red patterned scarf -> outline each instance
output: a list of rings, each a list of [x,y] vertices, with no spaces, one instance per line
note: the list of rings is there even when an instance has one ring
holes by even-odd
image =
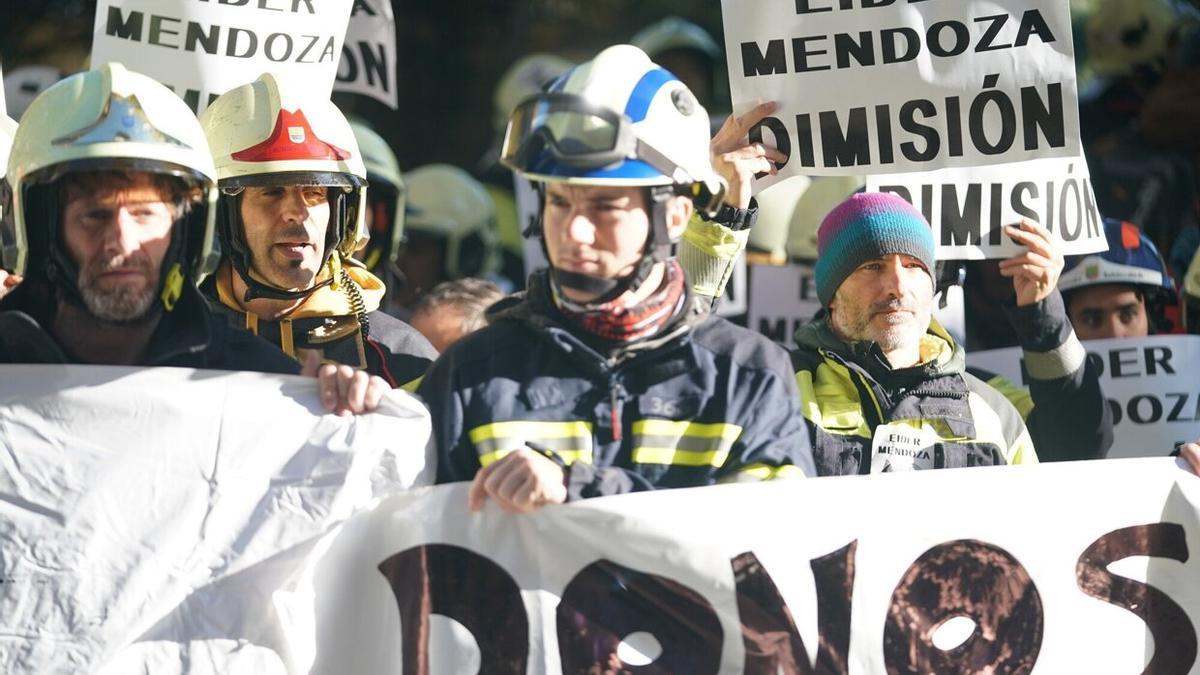
[[[679,261],[672,259],[664,262],[664,278],[658,289],[649,297],[634,306],[626,306],[623,300],[619,298],[599,305],[579,304],[568,300],[555,290],[553,294],[558,307],[571,324],[590,334],[612,342],[630,342],[655,335],[676,315],[685,296],[685,275]]]

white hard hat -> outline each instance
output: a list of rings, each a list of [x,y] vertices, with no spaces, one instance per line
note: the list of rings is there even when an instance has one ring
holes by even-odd
[[[494,128],[499,132],[503,132],[513,111],[523,100],[540,92],[544,86],[553,81],[572,68],[575,64],[568,60],[553,54],[543,53],[533,53],[519,58],[509,67],[501,77],[494,92]]]
[[[533,180],[579,184],[646,186],[665,185],[704,186],[716,197],[723,183],[711,166],[709,154],[709,119],[706,111],[682,82],[669,72],[653,63],[643,51],[630,45],[617,45],[603,50],[593,60],[572,69],[549,87],[549,91],[529,98],[514,110],[501,151],[501,163]]]
[[[210,144],[224,203],[217,222],[224,253],[256,295],[268,297],[298,297],[314,290],[294,291],[273,288],[249,274],[251,253],[246,243],[237,198],[242,188],[258,185],[293,186],[316,185],[332,187],[330,217],[324,253],[326,261],[335,254],[344,259],[351,257],[365,234],[366,170],[355,136],[345,116],[328,98],[312,96],[308,84],[273,73],[264,73],[255,81],[235,88],[218,97],[199,117]]]
[[[410,232],[444,239],[446,243],[444,270],[445,278],[480,277],[496,271],[499,264],[494,202],[482,184],[461,168],[446,164],[431,164],[409,171],[407,184],[410,194],[407,203],[406,226]]]
[[[646,27],[631,38],[630,43],[640,48],[653,59],[665,52],[677,49],[689,49],[702,53],[711,59],[719,59],[722,54],[721,48],[709,33],[698,25],[676,16],[670,16]]]
[[[172,232],[175,260],[163,260],[164,279],[177,287],[186,276],[196,283],[210,270],[213,262],[213,222],[216,202],[215,171],[205,137],[193,113],[177,95],[153,79],[128,70],[118,63],[109,63],[59,81],[34,99],[17,129],[8,161],[7,180],[12,190],[12,217],[7,219],[2,232],[4,268],[23,276],[30,270],[44,270],[69,292],[73,292],[77,271],[66,255],[56,255],[58,216],[51,210],[59,208],[58,179],[68,172],[83,171],[132,170],[164,174],[181,179],[199,195],[198,201],[183,211]]]
[[[794,176],[768,187],[756,195],[759,211],[758,219],[748,236],[748,246],[767,253],[774,259],[786,259],[789,234],[792,225],[793,215],[799,201],[813,181],[808,176]]]

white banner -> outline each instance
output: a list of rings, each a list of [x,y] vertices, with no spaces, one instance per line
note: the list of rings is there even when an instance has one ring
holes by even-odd
[[[334,86],[334,90],[366,95],[374,98],[394,109],[398,109],[397,78],[397,51],[394,16],[390,0],[354,0]]]
[[[894,192],[916,206],[933,225],[938,259],[1007,258],[1027,250],[1004,235],[1002,226],[1015,224],[1024,218],[1044,225],[1059,242],[1064,255],[1077,255],[1108,250],[1102,220],[1098,211],[1086,162],[1080,158],[1070,159],[1041,159],[1013,164],[963,169],[946,169],[923,173],[867,176],[867,191]]]
[[[1200,439],[1200,341],[1200,335],[1164,335],[1158,336],[1088,341],[1083,343],[1091,359],[1101,370],[1100,383],[1113,415],[1114,441],[1108,457],[1158,457],[1168,455],[1178,442]],[[1020,348],[968,352],[968,364],[1003,376],[1016,384],[1026,384]]]
[[[305,672],[312,659],[313,611],[311,591],[298,584],[343,521],[377,503],[382,495],[431,481],[434,469],[424,445],[429,435],[429,415],[416,399],[400,391],[389,394],[378,413],[348,418],[323,414],[313,378],[166,368],[146,369],[76,366],[0,366],[0,649],[0,671],[7,673],[260,673]]]
[[[256,79],[263,71],[281,73],[307,82],[311,95],[325,97],[331,94],[353,0],[99,0],[96,12],[91,60],[94,65],[116,60],[169,86],[198,113],[222,93]]]
[[[506,514],[490,503],[481,514],[466,512],[466,484],[398,496],[345,525],[312,575],[318,611],[315,673],[559,673],[618,672],[653,663],[650,673],[804,673],[817,660],[817,671],[862,675],[891,672],[1124,673],[1153,672],[1200,673],[1195,651],[1200,612],[1200,481],[1169,458],[935,471],[655,492],[583,502],[522,515]]]
[[[1080,155],[1077,91],[1068,0],[970,0],[930,2],[891,0],[721,0],[733,107],[739,113],[758,100],[778,101],[781,107],[750,134],[752,140],[772,143],[791,156],[778,175],[757,180],[757,190],[792,175],[859,175],[875,173],[902,173]]]

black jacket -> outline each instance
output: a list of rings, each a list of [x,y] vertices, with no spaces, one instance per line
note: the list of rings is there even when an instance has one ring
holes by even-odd
[[[299,373],[299,365],[274,346],[244,331],[231,328],[223,318],[213,315],[204,299],[193,286],[187,285],[173,312],[164,313],[138,366],[162,366],[294,374]],[[28,278],[0,302],[0,363],[79,363],[59,346],[47,328],[55,310],[57,300],[53,291],[43,282]]]
[[[1013,403],[1025,419],[1032,440],[1042,461],[1086,460],[1106,457],[1113,440],[1112,413],[1102,393],[1097,365],[1086,358],[1086,352],[1074,333],[1060,293],[1056,291],[1036,305],[1019,307],[1010,301],[1004,307],[1023,352],[1028,392],[1004,378],[979,368],[969,367],[968,371],[999,390]]]
[[[571,329],[551,301],[544,272],[531,276],[529,291],[492,307],[490,325],[451,346],[433,366],[417,392],[430,407],[438,453],[438,483],[470,480],[481,467],[516,449],[532,448],[564,464],[570,499],[661,488],[697,486],[726,481],[759,480],[789,475],[815,475],[812,457],[786,352],[762,336],[710,315],[689,295],[675,323],[660,336],[610,353]]]
[[[298,349],[320,351],[324,360],[352,366],[384,378],[391,386],[413,391],[438,353],[424,336],[408,324],[379,310],[368,311],[366,338],[356,315],[347,311],[344,293],[327,286],[318,289],[290,316],[276,321],[266,320],[248,314],[238,306],[229,281],[234,272],[225,264],[202,287],[211,300],[215,311],[226,318],[233,326],[244,328],[268,341],[295,358]],[[364,291],[369,301],[377,302],[376,296],[382,296],[382,282],[356,268],[353,273],[371,288]]]

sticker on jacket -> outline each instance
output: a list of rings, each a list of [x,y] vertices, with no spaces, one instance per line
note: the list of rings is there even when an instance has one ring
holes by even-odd
[[[904,424],[884,424],[877,427],[873,436],[870,474],[935,468],[935,445],[939,438],[933,430],[926,428],[917,428]]]

